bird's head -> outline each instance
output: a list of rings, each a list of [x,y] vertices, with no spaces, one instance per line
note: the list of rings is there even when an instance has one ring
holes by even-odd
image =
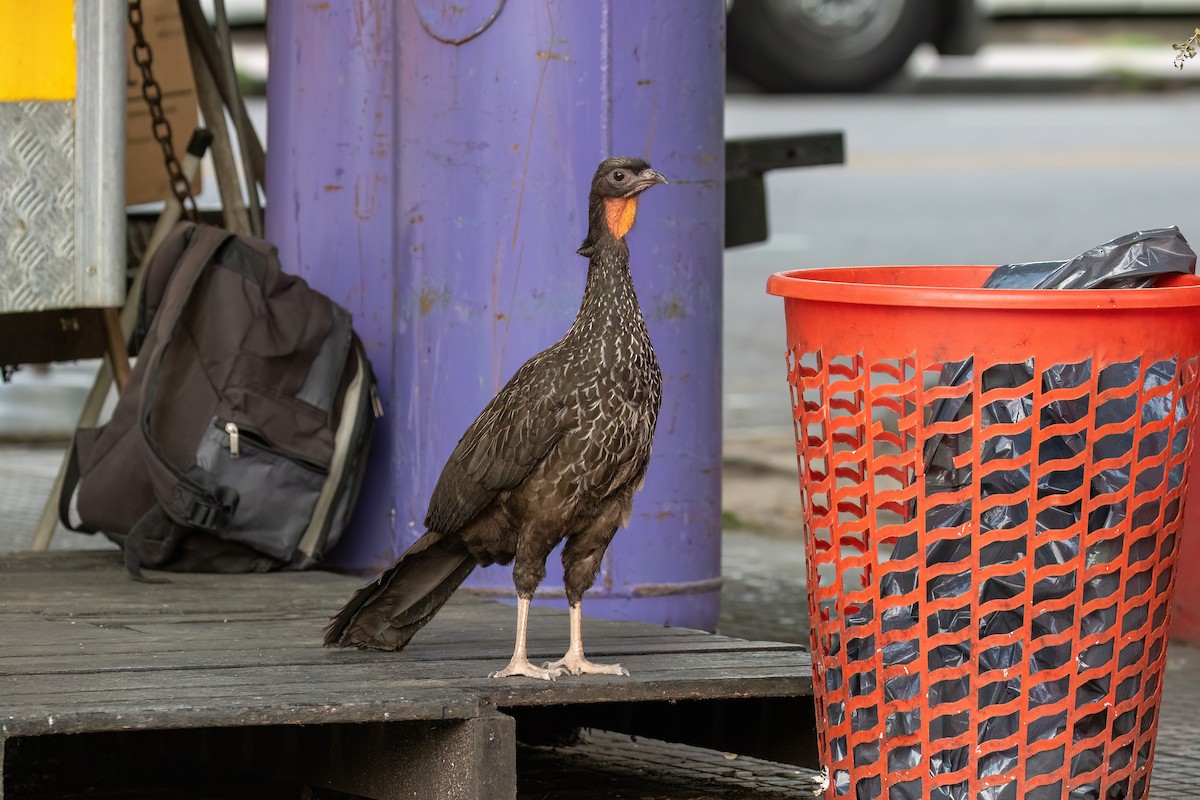
[[[589,227],[588,236],[578,251],[581,255],[590,256],[601,239],[607,237],[620,241],[632,226],[636,215],[638,196],[652,185],[668,183],[666,178],[651,168],[643,159],[632,157],[612,157],[601,162],[592,181],[589,202]]]

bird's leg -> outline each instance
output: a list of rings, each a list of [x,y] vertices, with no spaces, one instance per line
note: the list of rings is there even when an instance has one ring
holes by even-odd
[[[553,680],[559,673],[553,670],[537,667],[530,663],[527,656],[526,644],[530,598],[518,595],[516,637],[514,652],[509,664],[502,670],[491,673],[488,677],[497,678],[519,675],[546,680]]]
[[[619,664],[598,664],[588,661],[584,655],[581,629],[582,625],[581,602],[576,602],[569,605],[570,629],[570,640],[568,649],[564,657],[554,662],[545,663],[545,668],[557,674],[567,673],[573,675],[590,674],[629,675],[629,671]]]

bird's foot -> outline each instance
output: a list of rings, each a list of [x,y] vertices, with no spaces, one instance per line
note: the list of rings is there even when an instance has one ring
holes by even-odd
[[[561,672],[552,669],[536,667],[526,659],[513,658],[504,669],[489,674],[489,678],[500,678],[512,676],[523,676],[543,680],[554,680]]]
[[[630,672],[619,664],[599,664],[589,661],[581,654],[569,653],[562,658],[554,662],[548,662],[543,666],[548,670],[553,671],[557,674],[581,675],[586,674],[599,674],[629,676]]]

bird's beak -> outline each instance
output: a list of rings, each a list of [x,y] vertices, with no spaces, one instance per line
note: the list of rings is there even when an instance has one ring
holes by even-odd
[[[659,184],[668,184],[667,179],[660,173],[652,169],[646,169],[641,172],[633,183],[630,190],[629,195],[637,194],[654,185]]]

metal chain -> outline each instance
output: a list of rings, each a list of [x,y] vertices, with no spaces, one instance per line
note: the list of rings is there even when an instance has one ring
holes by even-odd
[[[143,26],[144,19],[140,0],[128,0],[128,18],[135,40],[132,50],[134,60],[142,75],[142,94],[147,104],[152,122],[152,134],[161,147],[172,190],[189,219],[194,222],[198,221],[198,214],[190,183],[183,171],[179,160],[174,151],[171,125],[163,110],[161,88],[153,76],[152,67],[153,55],[144,35]]]

